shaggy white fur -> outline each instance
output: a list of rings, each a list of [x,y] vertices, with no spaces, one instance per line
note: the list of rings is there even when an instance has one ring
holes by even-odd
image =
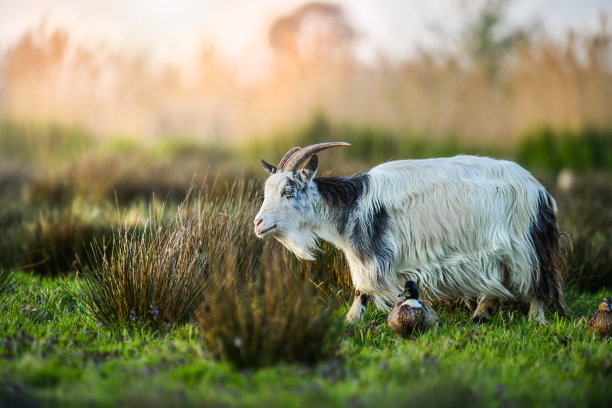
[[[384,205],[390,217],[386,239],[396,257],[388,270],[377,271],[384,275],[384,279],[374,279],[369,272],[353,274],[354,285],[375,296],[377,305],[384,308],[395,299],[397,291],[406,280],[415,280],[426,299],[450,299],[461,297],[476,299],[483,296],[510,300],[517,296],[528,298],[532,295],[534,262],[536,258],[530,236],[530,228],[537,215],[539,193],[544,189],[531,174],[513,162],[470,156],[457,156],[451,158],[397,161],[379,165],[368,172],[371,178],[370,188],[361,205],[367,207],[379,202]],[[361,208],[364,213],[370,209]]]

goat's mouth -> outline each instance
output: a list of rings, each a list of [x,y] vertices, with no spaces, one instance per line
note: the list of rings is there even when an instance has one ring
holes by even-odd
[[[256,227],[255,232],[258,237],[264,237],[267,233],[276,229],[277,227],[277,225],[275,224],[270,227],[263,230],[258,230]]]

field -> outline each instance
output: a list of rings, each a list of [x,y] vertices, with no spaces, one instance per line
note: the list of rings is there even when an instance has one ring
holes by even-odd
[[[365,2],[289,2],[263,13],[263,1],[221,7],[227,2],[173,2],[173,6],[134,2],[43,6],[69,14],[83,12],[83,26],[61,25],[45,15],[10,40],[3,37],[17,22],[0,33],[0,407],[75,406],[265,406],[270,407],[339,406],[612,407],[612,340],[586,330],[587,319],[605,295],[612,295],[612,36],[604,9],[594,15],[594,2],[559,2],[557,10],[517,21],[530,2],[543,10],[543,3],[505,0],[447,1],[424,8],[417,2]],[[548,326],[529,322],[522,304],[503,303],[489,324],[473,325],[469,308],[459,301],[433,303],[441,319],[439,327],[408,339],[397,338],[386,326],[386,313],[369,307],[363,320],[353,325],[344,321],[354,290],[347,263],[341,251],[323,242],[315,262],[301,262],[276,241],[256,239],[252,222],[262,202],[265,174],[259,159],[275,164],[290,147],[344,140],[352,146],[320,152],[318,176],[354,174],[386,161],[470,154],[514,160],[531,172],[556,198],[564,264],[564,290],[572,315],[564,318],[547,309]],[[430,34],[410,42],[391,29],[394,23],[406,28],[409,7],[435,13]],[[239,58],[207,34],[208,27],[185,26],[203,13],[227,36],[248,37],[248,51]],[[176,56],[194,46],[188,59],[165,56],[154,34],[176,40]],[[369,18],[394,36],[385,46],[363,29]],[[545,29],[563,10],[572,17],[565,36]],[[106,42],[103,29],[121,39],[122,23],[139,32],[136,38]],[[257,36],[241,23],[248,14],[249,23],[264,18]],[[13,7],[15,20],[36,6]],[[155,17],[152,30],[139,23]],[[379,19],[393,13],[395,22]],[[389,45],[399,54],[384,53]]]
[[[112,330],[90,320],[83,304],[64,290],[75,290],[75,278],[45,280],[21,273],[16,276],[15,287],[4,295],[0,327],[3,332],[1,370],[3,404],[7,406],[63,405],[122,406],[279,406],[427,406],[609,406],[612,401],[609,390],[612,373],[611,344],[585,331],[580,315],[568,320],[555,320],[547,327],[529,323],[521,313],[505,307],[489,326],[476,326],[470,323],[470,314],[465,310],[444,309],[440,315],[444,323],[436,330],[410,340],[399,339],[387,329],[384,315],[371,310],[357,327],[345,326],[337,349],[332,356],[312,366],[284,363],[260,369],[238,369],[226,362],[218,361],[206,346],[204,337],[196,322],[191,321],[168,330],[136,329],[125,328]],[[594,294],[575,299],[572,306],[594,307],[599,296]],[[341,306],[333,316],[340,321],[347,306]]]
[[[7,155],[1,177],[2,271],[0,325],[0,401],[7,406],[69,405],[124,406],[212,405],[217,406],[399,406],[403,405],[446,406],[609,406],[612,402],[612,344],[585,329],[586,319],[612,287],[612,200],[609,135],[600,132],[555,134],[548,130],[532,135],[514,149],[475,151],[473,147],[454,142],[421,144],[381,133],[334,126],[317,117],[291,140],[270,140],[239,148],[222,148],[186,140],[146,145],[124,139],[98,140],[79,129],[3,123],[2,144]],[[316,262],[299,262],[278,244],[255,239],[250,225],[262,199],[263,172],[258,163],[260,155],[274,161],[289,147],[331,138],[351,141],[352,151],[322,153],[322,173],[347,174],[393,156],[422,157],[468,152],[515,158],[535,173],[557,198],[566,262],[566,296],[574,315],[567,320],[549,312],[550,326],[530,323],[518,304],[504,304],[489,325],[473,325],[469,309],[458,303],[434,304],[442,319],[441,326],[418,337],[399,339],[386,326],[386,315],[370,306],[364,320],[355,326],[343,321],[353,291],[344,258],[337,250],[325,245]],[[555,181],[559,169],[571,169],[572,185],[562,190]],[[549,138],[555,139],[556,152],[549,149]]]

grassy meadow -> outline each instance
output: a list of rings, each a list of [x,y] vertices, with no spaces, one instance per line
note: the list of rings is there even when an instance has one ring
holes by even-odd
[[[0,400],[5,406],[117,406],[213,405],[218,406],[382,406],[397,405],[454,406],[461,404],[477,406],[609,406],[612,401],[612,343],[585,330],[586,318],[612,288],[612,153],[609,134],[593,131],[556,133],[549,129],[531,133],[513,149],[475,147],[454,141],[429,143],[382,132],[335,125],[319,116],[288,139],[286,134],[236,147],[220,147],[185,139],[144,144],[130,139],[97,139],[81,129],[2,123],[1,225]],[[437,329],[409,339],[399,339],[386,327],[386,315],[370,307],[363,321],[354,326],[344,322],[352,291],[348,268],[340,252],[325,244],[316,262],[300,262],[275,242],[255,239],[251,222],[261,202],[264,174],[258,159],[276,160],[288,147],[332,139],[349,141],[353,147],[321,154],[321,174],[348,174],[387,159],[475,153],[515,159],[534,172],[557,198],[566,262],[566,296],[574,315],[568,320],[549,313],[550,326],[530,323],[518,305],[504,304],[490,325],[474,326],[469,309],[458,303],[435,304],[442,322]],[[560,169],[571,170],[572,184],[560,189],[556,178]]]
[[[0,407],[75,406],[268,406],[339,406],[612,407],[612,342],[586,330],[586,320],[605,295],[612,295],[612,36],[606,15],[590,28],[552,37],[528,22],[519,27],[505,18],[511,1],[489,0],[461,3],[462,27],[455,30],[444,21],[438,34],[447,40],[396,59],[380,54],[368,63],[357,56],[362,35],[340,5],[312,1],[270,20],[265,43],[257,46],[269,54],[261,65],[236,63],[203,37],[201,52],[187,65],[174,61],[156,62],[154,51],[139,51],[52,24],[45,19],[0,51]],[[264,172],[260,158],[275,164],[289,148],[326,141],[348,141],[352,147],[320,152],[318,175],[348,175],[389,160],[472,154],[514,160],[533,173],[555,196],[565,258],[564,288],[573,315],[564,319],[548,311],[549,326],[529,322],[520,304],[503,304],[489,325],[472,325],[470,311],[462,303],[434,303],[442,322],[438,328],[408,339],[397,338],[386,326],[386,315],[370,306],[364,319],[353,326],[343,321],[354,291],[346,261],[338,250],[324,242],[315,262],[300,262],[277,242],[256,239],[252,221],[263,199]]]
[[[47,406],[51,405],[132,406],[311,406],[411,406],[417,404],[428,406],[608,406],[612,402],[609,390],[612,367],[611,344],[586,331],[579,314],[570,320],[552,319],[550,327],[531,324],[520,312],[504,307],[489,326],[471,325],[469,311],[450,307],[439,308],[442,326],[417,338],[401,340],[387,329],[385,315],[370,309],[363,322],[354,327],[342,326],[341,319],[348,306],[342,304],[331,316],[340,332],[333,338],[333,352],[314,364],[281,362],[259,368],[238,368],[230,361],[220,359],[211,348],[197,320],[190,320],[170,328],[132,327],[128,324],[110,328],[90,318],[86,304],[78,299],[78,283],[74,277],[49,280],[18,272],[11,287],[4,295],[0,327],[3,333],[0,366],[2,386],[0,397],[6,406]],[[571,306],[594,308],[598,295],[572,297]],[[274,336],[279,327],[274,325],[264,335]],[[227,315],[227,324],[233,323],[234,316]],[[300,342],[293,335],[288,341]]]

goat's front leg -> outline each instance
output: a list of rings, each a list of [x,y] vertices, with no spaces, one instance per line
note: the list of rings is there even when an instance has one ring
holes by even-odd
[[[498,300],[493,298],[488,298],[483,296],[479,299],[477,307],[473,315],[472,321],[477,324],[483,324],[489,322],[496,310],[499,302]]]
[[[371,296],[367,294],[356,288],[355,294],[355,298],[349,311],[346,316],[346,320],[352,323],[356,322],[362,318],[365,312],[367,304]]]
[[[544,325],[548,325],[550,323],[546,319],[544,312],[544,303],[537,298],[533,298],[530,302],[529,316],[529,320],[532,321],[534,320]]]

